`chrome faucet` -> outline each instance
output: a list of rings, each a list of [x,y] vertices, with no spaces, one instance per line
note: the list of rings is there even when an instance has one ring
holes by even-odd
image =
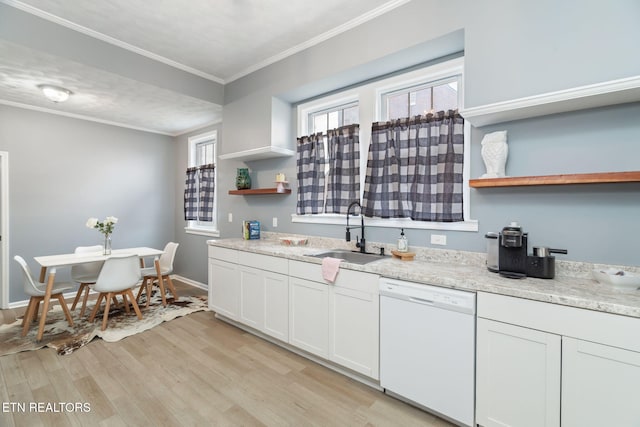
[[[361,239],[356,235],[356,246],[359,250],[360,253],[366,253],[365,247],[366,243],[364,233],[365,235],[364,217],[362,214],[362,208],[359,201],[353,201],[349,206],[347,210],[347,220],[346,233],[345,237],[347,242],[351,242],[351,236],[350,229],[354,228],[358,228],[358,226],[349,226],[349,216],[353,207],[356,206],[360,207],[361,225],[359,226],[361,229]],[[355,216],[355,211],[351,214]]]

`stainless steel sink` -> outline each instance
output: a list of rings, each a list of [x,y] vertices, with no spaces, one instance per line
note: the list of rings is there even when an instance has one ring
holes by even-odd
[[[349,263],[357,264],[362,265],[372,262],[380,260],[385,259],[385,257],[377,254],[367,253],[354,252],[347,250],[339,249],[332,250],[308,256],[320,258],[329,257],[341,259]]]

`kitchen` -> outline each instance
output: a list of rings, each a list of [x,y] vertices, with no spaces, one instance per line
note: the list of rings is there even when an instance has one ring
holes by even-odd
[[[59,252],[59,246],[72,247],[90,236],[81,224],[98,209],[122,218],[118,246],[161,245],[171,239],[181,244],[175,263],[176,274],[204,287],[208,281],[206,241],[213,237],[184,233],[182,198],[189,137],[213,130],[219,131],[219,156],[267,146],[294,145],[294,104],[373,78],[464,51],[466,109],[637,76],[640,69],[633,42],[638,39],[636,2],[613,1],[604,8],[596,2],[574,3],[539,2],[534,5],[456,2],[445,4],[412,1],[357,27],[223,85],[213,82],[207,92],[223,109],[222,122],[177,136],[156,134],[20,108],[5,102],[0,106],[2,129],[0,150],[10,153],[9,253],[30,256]],[[470,189],[469,198],[470,218],[478,222],[476,232],[404,229],[411,248],[446,249],[484,254],[486,232],[497,231],[517,220],[529,234],[529,245],[568,249],[568,253],[559,260],[638,267],[638,185],[633,183]],[[485,134],[507,129],[509,138],[508,175],[525,176],[638,170],[638,101],[634,101],[470,128],[469,178],[478,178],[484,171],[480,143]],[[259,160],[217,159],[218,232],[220,238],[238,238],[243,219],[259,219],[265,232],[344,239],[344,226],[291,222],[295,207],[295,182],[291,196],[231,196],[237,168],[249,167],[254,188],[272,187],[275,175],[283,172],[292,182],[297,167],[294,156]],[[60,50],[45,43],[62,34],[3,2],[1,15],[23,23],[25,28],[39,28],[45,38],[35,41],[3,22],[2,38],[29,46]],[[367,241],[394,245],[400,232],[398,228],[367,227]],[[101,66],[111,69],[133,61],[131,53],[108,51],[104,45],[91,45],[112,62]],[[2,304],[23,300],[12,265],[8,269],[11,290]],[[95,199],[95,193],[105,196],[91,206],[77,209],[78,201]],[[114,188],[131,187],[126,203],[116,196]],[[446,246],[431,245],[431,235],[446,235]],[[55,224],[42,222],[42,206]],[[344,58],[345,45],[358,54]],[[132,78],[133,70],[118,70]]]

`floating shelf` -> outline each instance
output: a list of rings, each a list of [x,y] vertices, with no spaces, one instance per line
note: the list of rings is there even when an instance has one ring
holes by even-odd
[[[473,179],[469,180],[470,187],[477,188],[523,186],[558,185],[579,184],[611,183],[634,182],[640,182],[640,171],[630,171],[628,172],[615,172],[597,173],[575,174],[548,175],[544,176],[528,176],[497,178]]]
[[[282,157],[289,157],[294,155],[297,153],[292,150],[275,146],[266,146],[258,148],[246,150],[238,152],[223,154],[218,156],[219,158],[224,160],[233,159],[248,161]]]
[[[234,190],[229,190],[228,193],[230,195],[259,195],[274,194],[278,194],[282,195],[291,194],[291,189],[286,189],[283,191],[277,191],[277,188],[258,188],[256,189]]]
[[[473,125],[477,127],[553,114],[634,102],[640,101],[640,75],[626,78],[552,92],[465,109],[460,112],[463,117]]]

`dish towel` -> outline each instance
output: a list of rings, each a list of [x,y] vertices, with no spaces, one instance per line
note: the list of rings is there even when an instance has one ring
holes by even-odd
[[[322,261],[322,274],[324,279],[334,284],[339,270],[340,264],[343,260],[338,258],[324,257]]]

